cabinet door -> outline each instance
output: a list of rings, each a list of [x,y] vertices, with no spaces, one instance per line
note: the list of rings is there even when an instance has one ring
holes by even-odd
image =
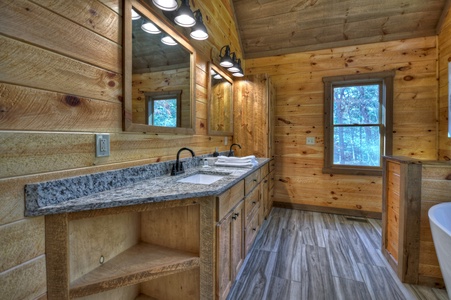
[[[242,201],[234,210],[232,217],[232,221],[231,228],[232,232],[231,237],[231,263],[232,275],[234,279],[236,277],[243,263],[245,257],[244,240],[244,228],[245,220],[244,201]]]
[[[231,248],[232,226],[232,221],[233,211],[225,217],[222,221],[217,224],[217,237],[216,272],[216,299],[226,299],[227,296],[234,278],[232,277],[231,260]]]

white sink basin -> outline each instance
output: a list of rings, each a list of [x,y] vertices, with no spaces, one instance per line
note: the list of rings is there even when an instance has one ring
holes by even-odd
[[[195,174],[188,177],[179,180],[176,182],[188,183],[199,184],[203,184],[208,185],[213,183],[223,178],[223,176],[214,175],[202,174]]]

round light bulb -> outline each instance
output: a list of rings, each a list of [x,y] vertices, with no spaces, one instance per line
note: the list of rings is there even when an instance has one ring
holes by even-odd
[[[141,17],[136,11],[132,9],[131,12],[132,21],[133,20],[137,20],[141,18]]]
[[[142,27],[141,25],[142,30],[148,33],[153,34],[158,34],[162,32],[151,22],[147,22],[143,24],[142,23]]]
[[[171,37],[166,35],[161,38],[161,42],[167,45],[172,46],[177,45],[177,42]]]
[[[168,11],[172,11],[176,10],[178,6],[177,1],[173,0],[152,0],[153,4],[158,8],[162,10]]]

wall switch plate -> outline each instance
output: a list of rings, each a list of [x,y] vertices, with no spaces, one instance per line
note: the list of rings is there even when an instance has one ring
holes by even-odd
[[[103,157],[110,156],[110,135],[108,134],[97,134],[95,135],[96,141],[96,157]]]
[[[307,137],[306,140],[306,144],[309,145],[314,145],[315,143],[315,137]]]
[[[224,137],[224,145],[227,145],[228,143],[228,137],[226,137],[228,136]]]

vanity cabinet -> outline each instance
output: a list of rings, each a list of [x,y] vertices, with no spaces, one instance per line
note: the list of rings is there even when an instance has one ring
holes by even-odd
[[[178,276],[177,287],[172,286],[168,297],[174,299],[200,299],[202,294],[211,298],[213,294],[206,280],[192,274],[199,274],[200,268],[207,269],[212,260],[213,249],[204,246],[212,243],[205,243],[214,233],[211,225],[213,214],[207,212],[212,210],[211,200],[204,198],[166,202],[61,214],[46,216],[46,247],[48,299],[72,299],[107,292],[109,299],[120,299],[121,288],[128,287],[133,298],[141,296],[158,297],[158,287],[152,287],[152,280],[163,278],[167,279],[174,275]],[[205,258],[205,263],[200,261]]]
[[[217,248],[216,271],[216,299],[226,299],[232,285],[241,267],[245,257],[244,246],[244,200],[241,200],[235,208],[222,220],[217,225]]]

